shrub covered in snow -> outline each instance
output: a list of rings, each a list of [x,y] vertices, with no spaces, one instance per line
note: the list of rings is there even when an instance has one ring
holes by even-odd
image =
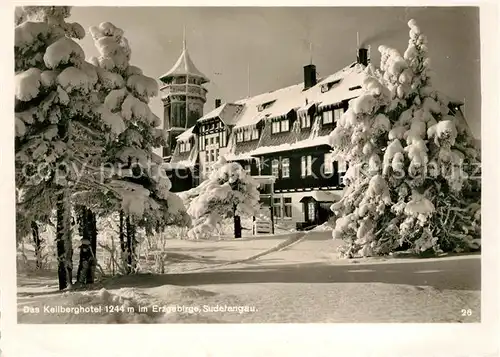
[[[346,257],[381,255],[400,249],[406,249],[414,252],[435,251],[461,251],[479,248],[480,242],[480,223],[476,204],[480,199],[479,177],[471,177],[480,165],[480,156],[470,132],[460,110],[432,87],[426,38],[421,32],[415,21],[411,20],[409,45],[403,56],[394,49],[383,46],[379,48],[381,55],[380,68],[375,69],[371,64],[366,69],[362,94],[351,102],[349,108],[340,119],[336,128],[331,134],[331,143],[335,155],[349,162],[349,169],[345,176],[347,188],[343,199],[331,207],[338,217],[332,237],[346,241],[340,252]]]
[[[198,186],[188,191],[184,192],[180,195],[187,207],[187,212],[193,219],[193,228],[187,233],[191,237],[200,238],[212,233],[223,218],[238,216],[252,216],[258,212],[259,206],[259,200],[258,183],[237,163],[228,163],[222,156],[215,165],[210,177]]]

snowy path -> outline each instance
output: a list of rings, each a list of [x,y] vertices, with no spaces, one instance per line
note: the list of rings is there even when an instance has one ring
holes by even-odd
[[[64,295],[55,291],[55,280],[47,278],[19,277],[19,321],[28,323],[47,322],[61,323],[164,322],[461,322],[480,322],[480,255],[474,255],[433,259],[396,259],[352,261],[334,260],[334,249],[327,233],[315,234],[283,251],[275,252],[253,261],[201,271],[185,272],[189,270],[244,258],[274,246],[284,238],[268,237],[251,240],[210,242],[172,241],[170,250],[178,259],[169,266],[169,274],[131,276],[108,281],[91,292],[75,292]],[[120,304],[136,306],[135,313],[53,314],[22,313],[24,308],[37,306],[42,309],[44,305],[85,306],[99,306],[113,299],[109,297],[103,298],[98,292],[102,286],[113,295],[122,295]],[[154,311],[159,306],[181,306],[187,311]],[[229,306],[242,309],[241,313],[236,311],[212,311],[219,306]],[[470,316],[462,316],[461,309],[470,309]],[[147,313],[139,314],[138,309],[141,305]]]

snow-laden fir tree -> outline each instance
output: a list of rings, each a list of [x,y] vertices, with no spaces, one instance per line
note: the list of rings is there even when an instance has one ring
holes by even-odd
[[[18,224],[18,233],[23,236],[23,230],[37,220],[46,222],[55,206],[57,213],[57,246],[59,285],[61,290],[72,284],[71,198],[81,185],[88,184],[81,163],[93,156],[99,156],[100,145],[91,146],[84,144],[89,136],[97,137],[104,131],[104,126],[96,109],[99,105],[99,99],[95,94],[98,77],[94,66],[86,62],[83,50],[74,39],[82,39],[86,33],[79,24],[65,22],[70,14],[70,7],[46,6],[26,6],[16,12],[15,45],[15,116],[16,186],[19,190],[18,206],[25,221]]]
[[[402,56],[397,50],[381,46],[379,50],[381,54],[380,68],[367,67],[363,86],[364,92],[350,103],[349,109],[343,114],[331,136],[331,143],[335,155],[349,162],[349,168],[345,176],[346,189],[342,200],[331,207],[337,217],[332,237],[345,241],[340,251],[345,257],[383,255],[400,249],[414,253],[452,251],[456,252],[478,249],[480,244],[480,181],[479,177],[480,155],[473,138],[460,110],[432,86],[430,65],[426,38],[412,19],[408,24],[410,38],[407,50]]]
[[[104,104],[100,109],[103,119],[112,129],[112,138],[103,157],[107,167],[103,172],[106,177],[106,182],[116,197],[114,210],[123,212],[120,219],[126,235],[125,252],[129,267],[133,271],[137,227],[145,228],[147,234],[164,229],[168,224],[188,225],[190,221],[182,201],[176,194],[170,192],[171,184],[162,165],[163,159],[154,153],[153,149],[166,144],[163,130],[158,127],[161,123],[159,118],[152,112],[148,104],[150,99],[158,95],[158,83],[152,78],[145,76],[140,68],[130,65],[131,50],[127,40],[123,35],[123,30],[107,22],[90,29],[100,56],[91,60],[98,68],[99,81],[105,88]]]
[[[222,156],[214,165],[213,170],[207,180],[203,181],[200,185],[188,191],[183,192],[180,195],[186,205],[188,214],[193,218],[193,227],[188,233],[189,236],[197,239],[206,237],[214,232],[218,224],[224,218],[233,217],[235,229],[235,238],[241,238],[241,216],[253,216],[259,211],[259,200],[258,183],[237,163],[228,163]]]

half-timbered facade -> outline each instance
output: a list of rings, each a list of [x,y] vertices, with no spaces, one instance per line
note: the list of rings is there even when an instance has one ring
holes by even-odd
[[[172,179],[173,191],[182,191],[194,186],[206,178],[215,162],[222,156],[227,160],[238,162],[253,176],[275,177],[271,209],[274,221],[292,222],[301,228],[317,225],[327,220],[331,213],[329,206],[341,198],[343,186],[342,178],[347,169],[347,163],[334,161],[329,143],[329,136],[343,112],[347,110],[349,101],[360,94],[363,71],[368,62],[367,49],[360,49],[357,61],[335,73],[322,79],[316,78],[316,69],[313,63],[304,67],[304,82],[230,103],[216,102],[215,109],[199,117],[196,123],[175,138],[176,142],[170,161],[169,175]]]

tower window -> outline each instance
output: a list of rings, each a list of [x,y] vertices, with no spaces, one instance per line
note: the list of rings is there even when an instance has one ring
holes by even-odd
[[[186,124],[186,104],[183,102],[176,102],[171,104],[171,123],[170,127],[183,128],[185,128]]]

